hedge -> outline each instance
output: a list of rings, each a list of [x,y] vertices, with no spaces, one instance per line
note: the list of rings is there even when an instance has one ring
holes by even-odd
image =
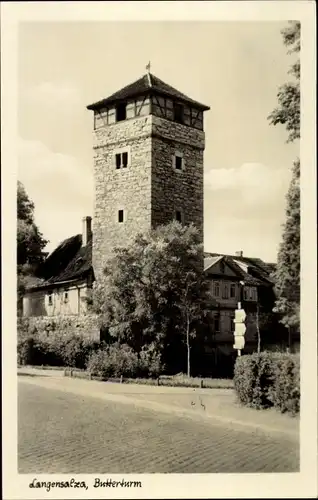
[[[300,362],[299,355],[284,355],[276,355],[275,363],[273,367],[274,371],[273,376],[273,385],[269,388],[268,397],[272,404],[283,413],[288,412],[295,414],[300,411]]]
[[[91,354],[87,365],[87,369],[91,374],[107,379],[107,378],[124,376],[128,377],[135,376],[138,371],[138,358],[136,353],[127,345],[119,345],[115,344]]]
[[[17,352],[18,356],[18,363],[21,365],[38,365],[60,366],[62,367],[67,366],[77,368],[86,369],[90,354],[100,348],[100,344],[84,338],[80,336],[72,335],[55,334],[50,337],[42,337],[35,332],[26,336],[22,336],[18,338]]]
[[[120,377],[132,378],[139,377],[156,377],[161,373],[162,367],[159,354],[150,346],[143,348],[139,355],[128,345],[116,343],[105,347],[91,354],[87,364],[87,370],[93,375],[102,377],[104,379]]]
[[[66,335],[56,330],[52,335],[46,335],[34,329],[29,331],[19,331],[17,351],[19,365],[24,365],[62,367],[67,367],[88,370],[91,374],[104,378],[123,377],[156,377],[162,373],[163,368],[160,355],[152,345],[143,347],[139,355],[127,345],[114,344],[110,345],[93,341],[77,335]]]
[[[258,409],[265,408],[274,407],[283,413],[288,412],[294,415],[299,412],[300,404],[300,364],[299,355],[285,353],[263,352],[238,357],[235,364],[234,375],[234,387],[240,402],[247,406]]]

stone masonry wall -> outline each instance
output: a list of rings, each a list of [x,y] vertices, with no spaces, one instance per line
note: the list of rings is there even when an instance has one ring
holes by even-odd
[[[155,226],[168,223],[174,219],[176,210],[180,210],[184,215],[185,224],[193,222],[201,231],[203,243],[203,166],[204,132],[194,128],[169,121],[153,115],[134,118],[96,129],[94,135],[95,212],[93,222],[93,262],[95,277],[99,279],[106,261],[114,247],[125,245],[138,233],[144,232]],[[128,167],[116,169],[115,154],[124,151],[128,152]],[[176,152],[182,153],[185,163],[185,171],[175,171],[173,164],[173,158]],[[118,210],[124,210],[124,222],[118,223]]]
[[[200,230],[203,244],[203,163],[204,133],[191,127],[161,119],[155,116],[153,117],[152,164],[152,226],[162,224],[175,218],[175,211],[181,211],[184,224],[192,223]],[[175,169],[174,164],[175,153],[183,156],[184,170]]]
[[[93,222],[93,262],[94,272],[97,279],[101,274],[106,261],[110,255],[113,247],[124,245],[139,232],[143,232],[151,228],[151,116],[146,116],[124,121],[99,129],[95,131],[95,151],[94,164],[95,186],[95,210]],[[115,160],[115,154],[123,149],[129,153],[129,165],[125,168],[116,169]],[[124,210],[124,223],[118,223],[118,210]]]
[[[46,335],[54,334],[54,332],[62,332],[66,336],[77,335],[92,340],[99,341],[100,337],[99,318],[94,315],[89,315],[81,316],[76,315],[72,316],[65,316],[37,317],[23,318],[20,320],[25,327],[27,326],[30,333],[34,327],[37,329],[41,335]]]

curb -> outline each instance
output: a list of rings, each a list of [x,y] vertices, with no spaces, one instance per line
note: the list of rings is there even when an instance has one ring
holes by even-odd
[[[94,375],[84,370],[73,368],[55,367],[37,366],[39,367],[31,366],[22,366],[18,368],[18,373],[27,373],[23,370],[29,371],[42,372],[41,375],[54,376],[49,373],[44,373],[49,371],[62,372],[65,377],[70,377],[91,380],[102,381],[112,383],[119,383],[149,386],[158,386],[176,388],[201,389],[211,391],[216,390],[227,390],[231,391],[235,389],[230,383],[222,385],[215,384],[213,387],[204,385],[204,378],[200,379],[200,383],[193,385],[172,380],[169,384],[164,381],[167,380],[164,376],[151,379],[145,379],[149,382],[142,382],[140,378],[135,379],[131,378],[115,377],[106,379],[102,377]]]

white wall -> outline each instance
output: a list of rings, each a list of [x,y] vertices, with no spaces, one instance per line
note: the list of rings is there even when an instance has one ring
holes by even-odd
[[[23,298],[23,317],[42,316],[75,315],[82,315],[87,313],[87,304],[85,298],[86,297],[88,288],[86,283],[79,284],[81,285],[66,287],[60,287],[49,291],[46,290],[29,293]]]

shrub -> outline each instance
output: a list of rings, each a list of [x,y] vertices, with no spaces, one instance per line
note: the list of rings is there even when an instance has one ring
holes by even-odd
[[[50,324],[47,331],[37,331],[37,329],[29,326],[28,322],[22,322],[18,326],[18,343],[17,347],[18,359],[18,363],[22,364],[58,366],[67,366],[75,368],[86,369],[89,356],[91,352],[96,351],[100,344],[84,337],[76,335],[66,335],[53,327],[53,332]]]
[[[94,375],[100,376],[105,379],[112,377],[118,377],[122,376],[129,377],[134,377],[138,372],[138,358],[136,353],[126,344],[114,344],[92,353],[88,360],[87,369]]]
[[[30,336],[25,338],[19,338],[17,346],[18,362],[21,365],[25,365],[36,364],[39,357],[39,351],[38,346],[34,337]]]
[[[63,365],[76,368],[85,369],[87,365],[90,354],[97,349],[97,345],[93,342],[84,338],[73,335],[74,336],[67,337],[62,340],[60,348],[60,353],[63,363]]]
[[[158,377],[163,371],[164,367],[161,360],[161,354],[156,350],[155,346],[152,345],[148,346],[144,346],[141,351],[139,357],[139,366],[140,376],[145,377]]]
[[[88,361],[87,366],[87,370],[93,375],[105,378],[112,376],[109,358],[109,354],[107,349],[104,350],[100,349],[90,355]]]
[[[298,356],[286,353],[263,352],[247,355],[237,358],[235,366],[234,381],[234,386],[239,399],[244,404],[258,409],[273,406],[282,412],[288,412],[295,414],[299,411],[300,389],[299,360]]]
[[[234,386],[240,401],[244,404],[258,409],[271,406],[271,402],[268,398],[268,388],[271,383],[272,367],[272,357],[270,353],[265,352],[257,354],[246,355],[237,358],[234,371]]]
[[[295,415],[299,412],[300,408],[300,361],[299,356],[289,354],[278,355],[274,365],[273,376],[273,383],[269,390],[269,399],[275,407],[283,413],[288,412]]]

